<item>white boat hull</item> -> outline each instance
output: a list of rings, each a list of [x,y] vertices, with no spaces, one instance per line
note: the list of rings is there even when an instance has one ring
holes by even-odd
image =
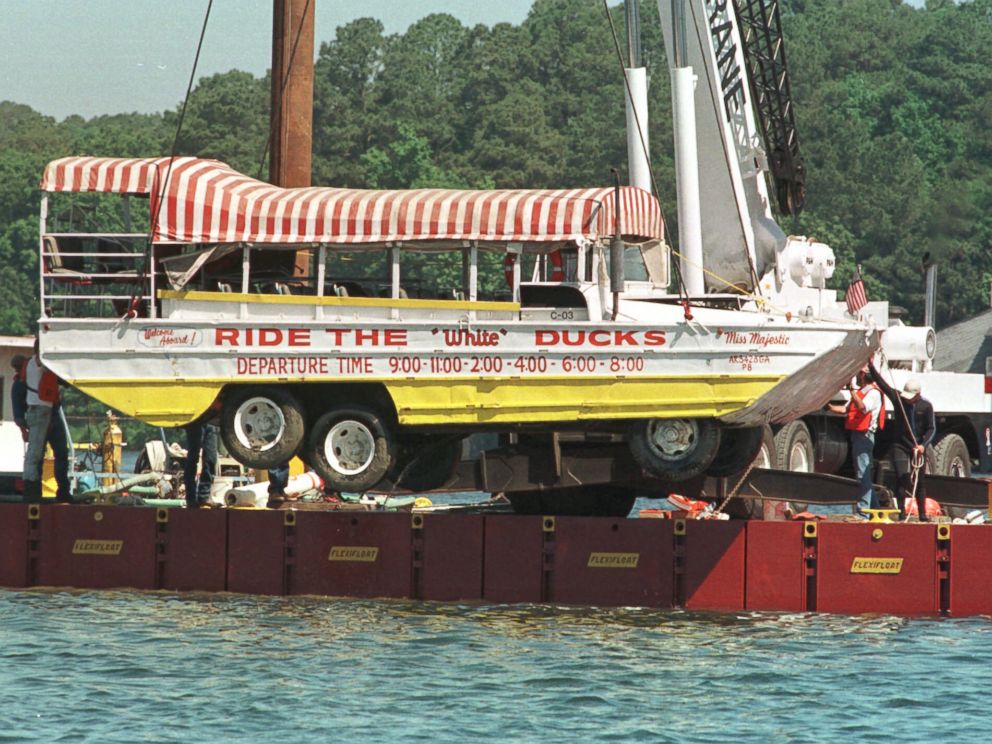
[[[513,304],[236,295],[228,293],[179,293],[164,303],[164,319],[45,319],[41,329],[45,363],[64,379],[116,409],[155,425],[180,426],[201,416],[227,384],[273,385],[381,384],[392,398],[400,424],[414,426],[499,424],[691,417],[717,418],[731,424],[746,425],[786,421],[822,406],[868,358],[876,347],[875,334],[854,323],[813,322],[756,312],[693,308],[694,319],[688,323],[678,305],[627,301],[617,321],[576,319],[573,309],[519,308]]]

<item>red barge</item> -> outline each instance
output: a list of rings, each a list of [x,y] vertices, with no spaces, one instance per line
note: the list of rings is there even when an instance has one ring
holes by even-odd
[[[639,519],[479,513],[361,512],[284,509],[183,509],[78,505],[0,504],[0,586],[191,591],[426,600],[444,602],[527,603],[668,608],[726,612],[769,611],[968,616],[992,613],[992,579],[984,568],[992,558],[992,529],[985,525],[938,523],[846,523],[831,521]],[[945,488],[977,503],[990,489],[986,481],[933,478],[935,492]],[[755,479],[820,479],[820,493],[851,487],[832,476],[756,471]]]

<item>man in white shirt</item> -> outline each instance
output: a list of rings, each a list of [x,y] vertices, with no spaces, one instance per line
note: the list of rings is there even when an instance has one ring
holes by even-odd
[[[854,382],[848,385],[850,400],[846,406],[831,404],[828,409],[845,415],[845,428],[849,431],[852,450],[852,462],[854,466],[855,476],[859,483],[859,500],[857,506],[857,517],[861,520],[868,520],[867,509],[879,508],[879,500],[872,483],[873,467],[873,454],[876,432],[885,425],[885,412],[884,401],[881,391],[870,379],[868,368],[864,367],[857,375]]]
[[[58,484],[57,501],[71,501],[70,484],[68,476],[68,449],[66,436],[59,412],[60,400],[59,381],[56,375],[44,367],[40,359],[36,339],[34,353],[27,363],[24,377],[27,388],[27,409],[25,418],[29,433],[27,450],[25,454],[23,476],[25,501],[40,501],[42,469],[46,444],[51,443],[55,457],[55,473]]]

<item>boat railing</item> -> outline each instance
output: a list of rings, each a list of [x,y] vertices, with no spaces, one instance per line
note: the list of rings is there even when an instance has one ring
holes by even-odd
[[[49,232],[42,234],[40,242],[40,294],[42,315],[46,317],[121,317],[130,314],[143,314],[151,304],[154,282],[151,276],[148,254],[148,237],[146,233]]]

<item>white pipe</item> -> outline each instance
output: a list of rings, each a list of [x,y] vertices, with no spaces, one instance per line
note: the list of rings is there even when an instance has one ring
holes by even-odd
[[[691,297],[704,294],[703,258],[700,207],[699,177],[694,96],[695,76],[691,67],[672,68],[672,85],[678,202],[680,267],[687,292]]]
[[[648,130],[647,83],[646,69],[642,67],[624,69],[629,95],[625,96],[626,124],[629,177],[629,184],[651,192],[652,190],[648,157],[649,147]]]

